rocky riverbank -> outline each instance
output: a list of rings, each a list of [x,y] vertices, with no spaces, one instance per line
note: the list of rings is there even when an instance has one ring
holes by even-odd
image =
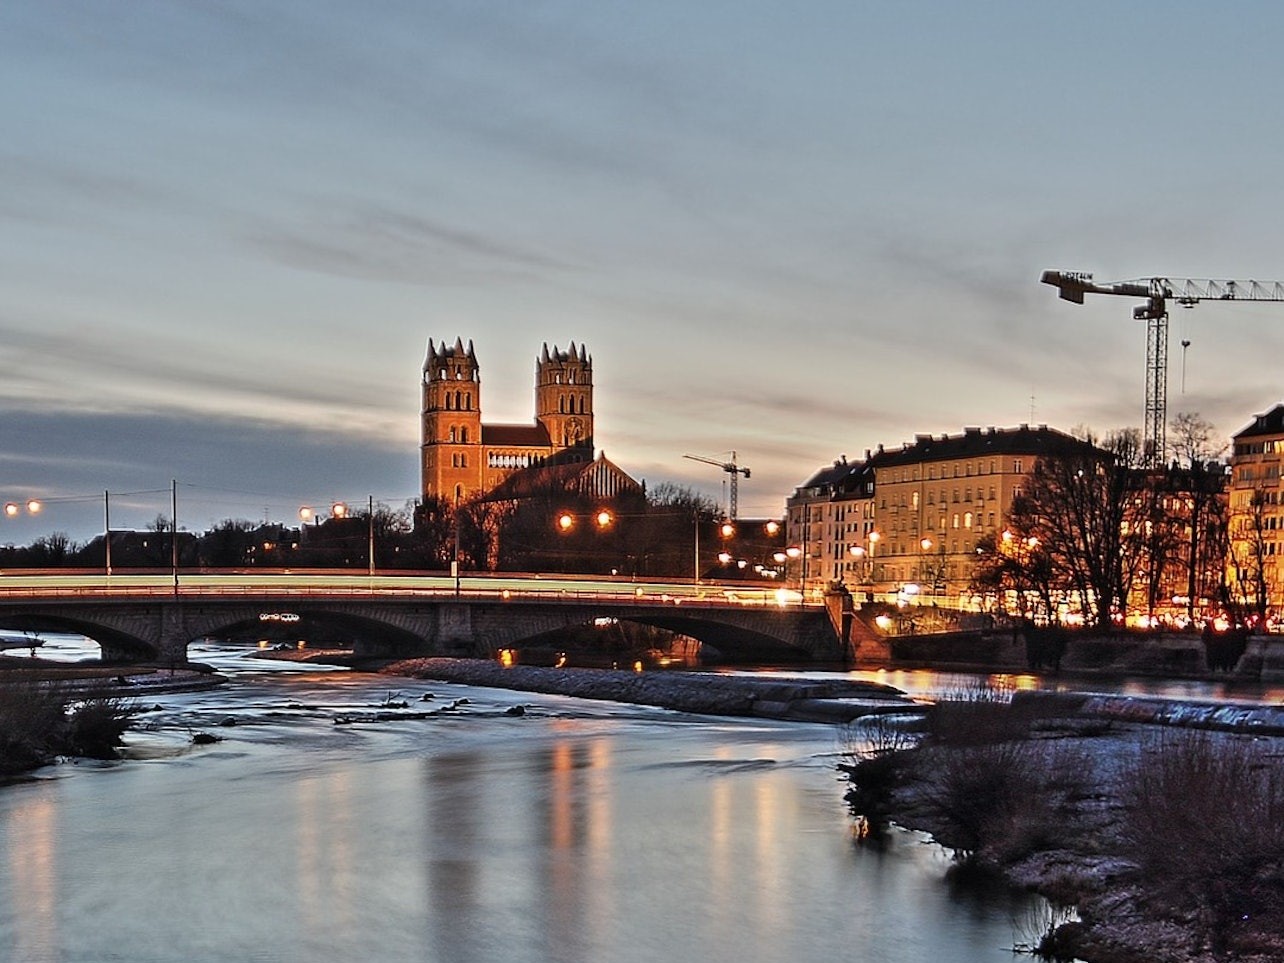
[[[224,683],[225,679],[207,667],[193,664],[180,667],[90,665],[79,663],[65,663],[39,659],[10,659],[0,656],[0,687],[38,684],[46,690],[71,698],[109,697],[118,698],[140,697],[172,692],[192,691],[215,687]]]
[[[898,689],[881,684],[850,680],[813,682],[677,671],[647,672],[583,668],[561,669],[521,665],[506,667],[492,661],[442,658],[409,659],[385,665],[380,671],[391,674],[472,685],[645,705],[701,714],[741,716],[842,724],[869,714],[916,710],[917,705]]]
[[[1035,699],[1013,705],[949,706],[936,721],[929,713],[925,740],[867,730],[874,748],[854,751],[847,770],[854,783],[848,797],[854,811],[927,833],[958,856],[957,869],[996,874],[1061,906],[1074,907],[1079,918],[1049,933],[1043,948],[1050,958],[1106,963],[1263,963],[1284,959],[1284,929],[1277,911],[1284,902],[1284,834],[1272,824],[1284,808],[1284,781],[1275,775],[1284,759],[1284,737],[1245,734],[1255,719],[1240,727],[1217,707],[1166,712],[1153,700],[1143,707],[1081,699]]]

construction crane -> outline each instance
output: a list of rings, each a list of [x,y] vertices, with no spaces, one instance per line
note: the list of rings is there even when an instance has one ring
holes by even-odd
[[[728,518],[731,522],[737,519],[738,498],[738,479],[741,474],[747,480],[750,476],[750,468],[737,465],[735,451],[730,451],[731,460],[726,462],[701,456],[686,454],[682,457],[717,467],[730,475],[729,498],[729,509]]]
[[[1143,456],[1148,467],[1162,463],[1165,457],[1166,439],[1168,319],[1167,302],[1171,300],[1188,309],[1203,300],[1284,302],[1284,283],[1277,281],[1225,280],[1155,277],[1103,283],[1094,282],[1092,273],[1044,271],[1041,277],[1042,283],[1056,286],[1062,299],[1082,304],[1086,293],[1146,298],[1146,305],[1134,308],[1133,318],[1148,322],[1146,400]],[[1183,351],[1190,343],[1183,340]]]

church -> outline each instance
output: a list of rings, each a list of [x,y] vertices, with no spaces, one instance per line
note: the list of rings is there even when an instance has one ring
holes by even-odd
[[[535,422],[527,424],[487,424],[482,421],[480,369],[471,339],[465,347],[460,337],[452,345],[429,340],[422,372],[421,441],[421,486],[424,502],[438,498],[457,503],[507,492],[515,493],[549,483],[584,494],[610,498],[625,491],[642,491],[642,486],[603,456],[594,457],[593,362],[584,345],[571,342],[566,352],[545,343],[535,365]]]

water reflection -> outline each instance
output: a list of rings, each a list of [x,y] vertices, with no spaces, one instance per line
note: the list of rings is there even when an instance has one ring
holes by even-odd
[[[3,825],[8,859],[10,885],[4,890],[6,899],[13,903],[17,922],[12,943],[14,959],[40,963],[55,963],[62,958],[56,949],[58,945],[57,908],[57,858],[56,807],[49,795],[33,793],[14,807]]]
[[[383,701],[390,683],[378,677],[243,673],[227,690],[168,697],[161,717],[172,730],[232,712],[242,719],[218,746],[105,767],[61,767],[39,782],[0,790],[6,857],[0,882],[0,946],[21,948],[16,959],[65,963],[128,959],[130,963],[383,960],[652,963],[656,959],[727,961],[791,959],[809,963],[875,955],[888,963],[999,963],[1014,940],[1006,897],[961,903],[950,896],[939,851],[905,835],[883,853],[854,848],[832,761],[837,740],[828,727],[682,717],[647,709],[522,695],[531,710],[521,719],[502,715],[511,694],[434,684],[439,703],[469,697],[464,710],[434,718],[336,727],[327,714]],[[399,681],[404,699],[415,702],[429,686]]]
[[[1258,704],[1284,704],[1284,686],[1250,680],[1222,679],[1175,679],[1155,677],[1103,677],[1022,673],[975,673],[942,671],[925,668],[895,669],[880,668],[863,670],[807,670],[781,669],[737,670],[750,674],[815,680],[841,678],[873,682],[892,686],[916,698],[931,700],[950,697],[985,685],[1007,690],[1041,690],[1143,696],[1192,701],[1239,702]]]

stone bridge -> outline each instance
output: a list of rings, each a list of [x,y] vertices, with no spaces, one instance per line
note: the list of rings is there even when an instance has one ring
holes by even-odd
[[[359,657],[403,657],[429,655],[481,656],[565,629],[608,617],[657,627],[695,638],[738,660],[843,661],[847,647],[826,610],[816,606],[781,608],[775,606],[635,599],[627,596],[600,599],[428,597],[375,591],[364,595],[272,594],[202,596],[156,595],[145,597],[72,597],[51,599],[0,597],[0,629],[79,633],[98,642],[106,661],[186,663],[188,646],[193,640],[239,635],[284,638],[287,626],[297,639],[316,632],[345,641]]]

